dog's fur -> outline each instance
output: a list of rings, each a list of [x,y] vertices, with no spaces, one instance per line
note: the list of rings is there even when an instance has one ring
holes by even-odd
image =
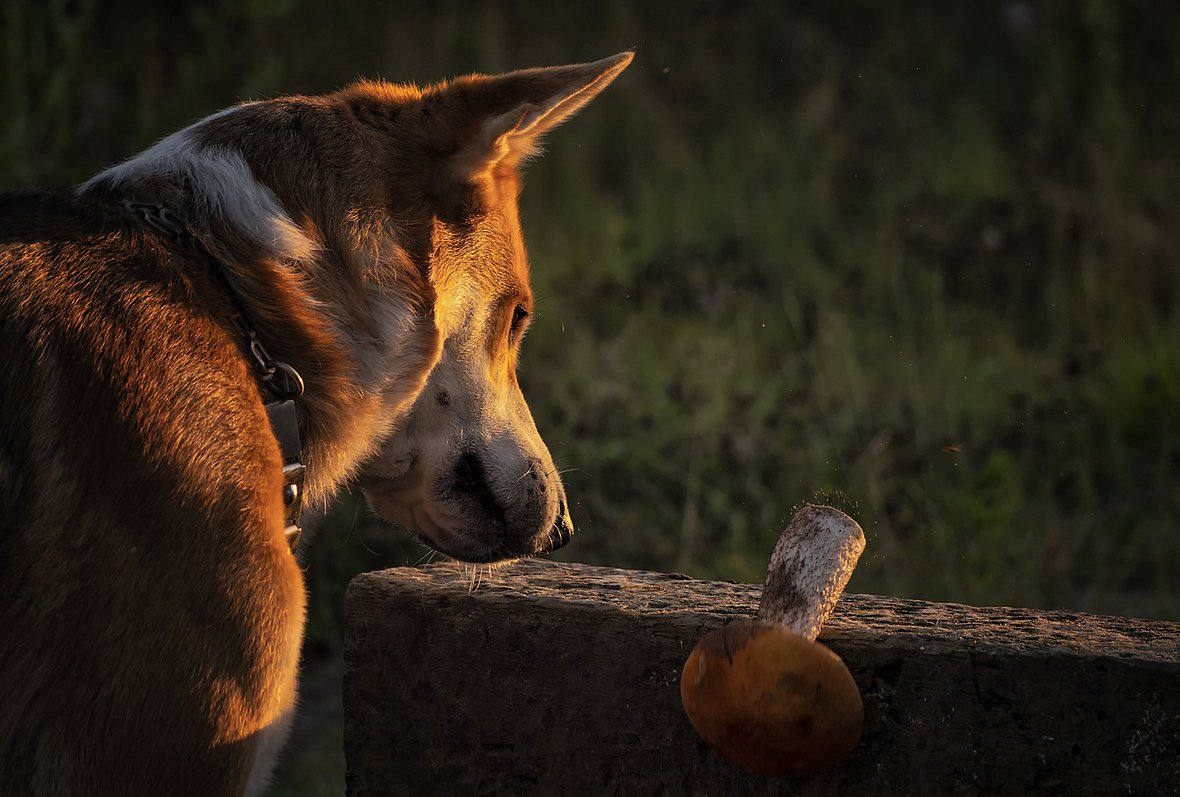
[[[263,789],[293,711],[305,600],[301,573],[284,539],[281,460],[227,287],[215,270],[224,267],[270,354],[298,369],[308,385],[299,408],[308,501],[321,507],[347,479],[358,477],[375,509],[451,556],[479,562],[535,554],[561,545],[572,531],[560,481],[515,380],[517,351],[533,303],[517,213],[518,167],[545,134],[604,88],[631,60],[626,53],[596,63],[463,78],[425,89],[364,81],[331,95],[245,103],[201,121],[83,184],[75,194],[15,193],[0,196],[0,630],[0,795],[244,794]],[[180,241],[151,229],[121,206],[122,199],[162,204],[183,219],[188,232]]]

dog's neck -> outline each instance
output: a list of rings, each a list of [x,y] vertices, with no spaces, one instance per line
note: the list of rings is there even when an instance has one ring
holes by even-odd
[[[198,250],[198,258],[207,261],[210,272],[216,276],[233,310],[234,321],[249,359],[253,361],[260,385],[275,401],[292,401],[303,396],[305,385],[301,375],[292,366],[271,356],[268,349],[251,322],[253,315],[230,269],[220,260],[206,252],[195,239],[190,225],[183,216],[164,204],[124,199],[120,205],[154,231],[177,244]]]
[[[417,395],[404,389],[408,380],[421,379],[439,355],[439,340],[431,318],[408,312],[399,296],[366,296],[347,280],[325,285],[326,279],[345,270],[332,264],[333,251],[313,248],[314,257],[297,260],[258,244],[253,235],[238,228],[232,220],[213,218],[206,212],[207,202],[173,180],[150,180],[137,186],[89,185],[85,192],[88,197],[120,206],[130,199],[150,198],[150,222],[138,213],[138,226],[167,240],[173,256],[191,262],[190,277],[215,288],[209,293],[222,308],[228,334],[234,337],[255,373],[265,374],[269,364],[252,356],[249,333],[255,332],[271,368],[282,362],[303,378],[307,390],[299,399],[298,430],[306,472],[302,492],[311,509],[321,509],[410,407],[391,403],[387,396]],[[398,368],[390,368],[383,355],[388,351],[405,355]],[[271,393],[264,380],[260,384],[264,401],[282,396],[283,389]],[[311,284],[320,289],[319,296],[308,290]],[[280,381],[284,371],[275,368]]]
[[[282,496],[285,508],[286,522],[285,534],[292,552],[298,548],[302,531],[300,524],[302,511],[305,469],[299,431],[297,402],[304,394],[305,384],[300,374],[288,364],[272,357],[250,320],[252,314],[226,267],[212,255],[198,258],[207,261],[210,272],[217,277],[233,310],[234,319],[243,349],[254,368],[263,395],[269,398],[265,404],[271,429],[279,446],[283,467]],[[163,204],[123,200],[121,206],[153,231],[179,246],[200,250],[184,217]]]

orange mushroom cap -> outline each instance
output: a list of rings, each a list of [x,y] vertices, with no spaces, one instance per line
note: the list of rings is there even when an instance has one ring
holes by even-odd
[[[844,663],[831,650],[780,625],[751,620],[733,622],[704,636],[689,656],[681,677],[681,698],[688,717],[698,732],[715,750],[733,762],[759,774],[776,777],[814,774],[844,759],[858,743],[863,729],[863,704],[855,682]]]

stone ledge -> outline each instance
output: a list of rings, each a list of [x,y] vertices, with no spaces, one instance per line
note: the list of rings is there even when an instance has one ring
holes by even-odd
[[[681,665],[701,635],[721,624],[755,614],[760,586],[695,580],[682,576],[529,560],[502,567],[474,582],[471,566],[445,564],[361,574],[348,588],[344,689],[348,794],[588,794],[833,795],[965,794],[1180,795],[1180,623],[1006,608],[987,608],[846,594],[820,638],[846,661],[864,696],[866,721],[863,741],[843,765],[811,778],[778,781],[748,774],[720,758],[701,741],[681,711],[678,686]]]

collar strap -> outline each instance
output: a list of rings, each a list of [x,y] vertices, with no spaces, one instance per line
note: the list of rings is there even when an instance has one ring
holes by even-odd
[[[265,404],[272,430],[279,444],[283,461],[283,488],[282,495],[285,511],[285,532],[290,550],[295,553],[301,534],[300,520],[302,505],[305,467],[301,461],[301,447],[295,401],[290,399]]]
[[[280,447],[283,463],[283,499],[285,510],[285,532],[290,550],[295,553],[301,534],[300,519],[303,500],[303,487],[305,468],[301,460],[301,446],[295,400],[303,395],[305,385],[299,372],[287,363],[272,358],[248,320],[249,314],[233,279],[221,261],[206,252],[206,256],[214,265],[213,269],[223,284],[234,308],[235,324],[246,338],[247,348],[257,370],[259,381],[276,399],[265,404],[272,431]],[[182,218],[162,204],[122,200],[121,205],[156,232],[166,237],[199,245]]]
[[[225,289],[233,307],[235,324],[247,341],[247,348],[259,375],[259,380],[278,400],[297,399],[303,394],[304,383],[299,373],[289,364],[272,358],[251,324],[247,320],[250,316],[234,278],[221,261],[206,252],[206,258],[214,264],[213,270]],[[199,242],[180,216],[162,204],[122,200],[121,205],[155,231],[169,238],[200,248]]]

